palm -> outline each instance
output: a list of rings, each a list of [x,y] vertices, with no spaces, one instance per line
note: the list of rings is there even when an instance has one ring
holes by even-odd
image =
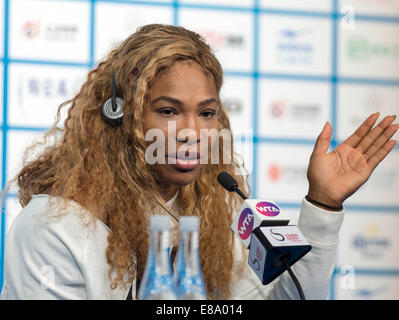
[[[330,185],[330,190],[335,194],[329,194],[335,199],[345,199],[350,196],[349,191],[361,186],[368,178],[370,174],[370,169],[364,156],[355,149],[349,146],[343,144],[339,146],[332,152],[326,155],[321,155],[314,159],[313,166],[313,170],[318,173],[317,183]]]
[[[389,140],[398,129],[397,125],[388,126],[393,122],[393,117],[387,117],[377,126],[372,131],[371,129],[378,117],[374,113],[360,126],[356,132],[334,150],[326,154],[331,136],[331,127],[326,126],[319,137],[310,160],[308,171],[309,189],[309,194],[312,193],[312,198],[318,198],[319,202],[327,203],[333,205],[339,205],[357,190],[366,182],[375,168],[392,149],[395,143]]]

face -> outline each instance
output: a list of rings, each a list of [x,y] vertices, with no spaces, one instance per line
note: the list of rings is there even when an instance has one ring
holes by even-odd
[[[149,92],[149,104],[144,111],[144,129],[146,134],[150,129],[156,129],[162,133],[165,138],[162,152],[160,154],[164,154],[164,164],[154,165],[161,180],[160,183],[172,188],[180,187],[192,183],[199,174],[202,164],[201,158],[207,157],[208,150],[200,147],[202,133],[207,130],[218,129],[217,108],[218,104],[216,87],[212,76],[205,74],[197,63],[184,61],[175,63],[170,69],[158,77],[154,82]],[[211,145],[210,138],[206,137],[210,141],[206,142]]]

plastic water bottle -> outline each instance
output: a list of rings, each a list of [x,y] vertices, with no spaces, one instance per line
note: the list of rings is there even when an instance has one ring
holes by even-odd
[[[199,240],[198,236],[199,222],[199,217],[180,217],[180,241],[175,272],[174,275],[174,281],[178,299],[183,300],[207,300],[207,295],[202,274],[199,255]]]
[[[150,246],[146,265],[139,291],[139,300],[175,300],[177,297],[173,281],[173,277],[169,253],[169,219],[167,216],[159,215],[152,215],[150,221],[150,229],[151,233]]]

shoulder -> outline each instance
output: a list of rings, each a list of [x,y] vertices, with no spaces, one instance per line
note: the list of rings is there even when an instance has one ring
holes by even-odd
[[[37,195],[32,197],[31,201],[21,211],[16,217],[7,235],[7,244],[16,247],[22,251],[27,250],[34,252],[43,252],[50,249],[52,253],[63,250],[67,250],[78,260],[83,257],[86,248],[91,246],[91,242],[95,242],[95,246],[104,246],[109,232],[106,226],[92,216],[75,202],[68,200],[65,201],[61,198],[44,195]]]
[[[87,211],[76,203],[70,200],[65,200],[59,197],[53,197],[45,195],[34,195],[29,203],[21,211],[16,217],[10,229],[10,233],[17,233],[20,235],[35,235],[35,237],[48,235],[50,233],[56,233],[60,235],[69,236],[73,238],[91,229],[98,228],[103,232],[109,229],[97,219],[96,219]]]
[[[88,216],[84,209],[72,201],[64,201],[60,198],[39,195],[33,197],[29,203],[16,217],[7,235],[5,246],[5,279],[10,297],[19,297],[32,298],[36,296],[51,298],[87,298],[91,299],[118,298],[124,297],[124,290],[113,293],[109,290],[108,267],[106,256],[107,238],[109,231],[105,225],[98,220]],[[42,290],[41,285],[44,269],[49,267],[53,271],[55,287],[51,290]]]
[[[12,227],[16,228],[31,227],[38,231],[44,229],[62,228],[64,230],[69,225],[72,227],[66,229],[76,233],[80,231],[84,228],[93,225],[97,226],[103,230],[109,231],[109,228],[91,214],[91,213],[75,202],[71,200],[41,194],[39,195],[33,195],[31,200],[21,211],[14,220]]]

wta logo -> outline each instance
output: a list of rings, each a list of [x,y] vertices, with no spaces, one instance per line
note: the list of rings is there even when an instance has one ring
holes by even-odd
[[[256,204],[256,210],[263,215],[271,217],[276,216],[280,213],[280,210],[278,206],[272,203],[266,202],[260,202]]]
[[[246,240],[250,235],[252,231],[254,222],[254,217],[252,212],[249,208],[245,208],[247,209],[243,210],[239,218],[238,223],[238,227],[237,225],[239,235],[242,240]]]

